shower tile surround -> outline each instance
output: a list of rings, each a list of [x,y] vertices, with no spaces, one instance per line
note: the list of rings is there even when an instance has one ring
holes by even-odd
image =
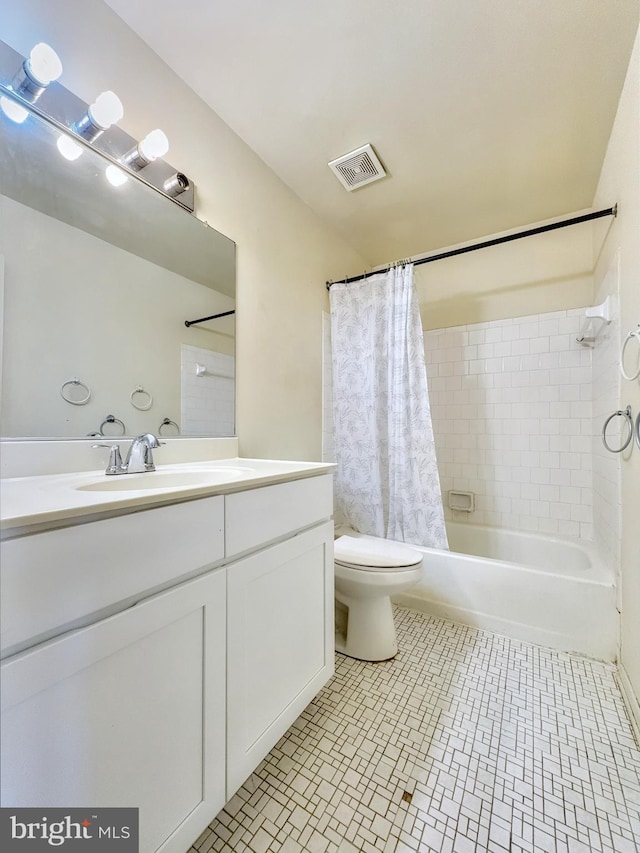
[[[373,665],[338,655],[335,676],[194,844],[189,853],[268,853],[356,853],[426,853],[519,852],[587,853],[591,851],[636,851],[640,849],[640,759],[614,678],[615,668],[399,608],[395,611],[400,653],[391,661]]]
[[[617,358],[618,325],[616,317],[591,348],[575,342],[584,321],[584,308],[425,331],[424,337],[431,410],[445,514],[449,520],[594,540],[609,565],[618,565],[617,538],[619,519],[619,460],[603,450],[600,439],[601,413],[615,410],[614,397],[618,385]],[[335,461],[332,430],[331,349],[330,314],[323,315],[323,461]],[[447,505],[447,490],[474,491],[475,512],[452,511]],[[617,278],[611,274],[599,300],[609,293],[617,298]]]
[[[235,360],[233,356],[190,345],[182,344],[181,349],[181,433],[188,435],[229,436],[235,433],[234,414],[235,410],[234,393]],[[204,366],[206,372],[199,376],[196,369],[198,365]]]
[[[446,517],[465,522],[592,539],[593,534],[592,441],[592,349],[575,342],[584,318],[584,308],[428,331],[424,336],[431,407]],[[471,491],[476,493],[476,510],[471,515],[448,509],[446,494],[449,489]]]

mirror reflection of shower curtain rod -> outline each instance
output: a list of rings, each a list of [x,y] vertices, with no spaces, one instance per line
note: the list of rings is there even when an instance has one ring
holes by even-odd
[[[185,321],[185,326],[187,327],[207,321],[235,314],[235,310],[232,310],[220,313],[197,319],[189,321]]]
[[[409,258],[406,262],[411,262],[416,266],[484,248],[489,247],[542,233],[558,229],[607,216],[617,216],[617,203],[612,207],[580,215],[564,220],[530,228],[525,230],[465,246],[411,261]],[[326,289],[330,289],[333,283],[350,283],[362,280],[385,271],[383,268],[343,279],[326,282]]]

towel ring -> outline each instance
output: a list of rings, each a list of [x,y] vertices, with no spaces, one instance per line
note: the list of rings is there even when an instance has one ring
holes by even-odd
[[[163,434],[162,431],[163,427],[171,425],[175,427],[179,436],[180,432],[180,428],[178,424],[174,421],[166,417],[165,417],[159,426],[158,431],[159,436]]]
[[[636,330],[629,331],[622,344],[620,352],[619,362],[620,372],[623,378],[627,380],[634,381],[640,377],[640,327]],[[629,343],[633,339],[635,339],[638,345],[638,365],[635,373],[627,375],[624,364],[624,358],[626,349]]]
[[[635,431],[634,429],[636,443],[640,451],[640,411],[639,411],[635,421]]]
[[[153,396],[140,385],[137,385],[130,395],[131,404],[137,409],[141,411],[146,411],[150,409],[153,403]],[[148,399],[147,403],[135,402],[134,397],[139,394],[145,395]]]
[[[617,453],[621,452],[627,448],[633,437],[634,433],[634,425],[631,410],[631,406],[627,406],[626,410],[619,410],[611,414],[606,420],[602,429],[602,440],[605,447],[610,453]],[[627,437],[622,446],[616,449],[611,447],[608,443],[606,437],[606,431],[609,424],[614,417],[624,417],[629,431]],[[636,421],[636,427],[638,427],[638,421]]]
[[[63,399],[70,404],[78,406],[85,405],[91,397],[91,390],[87,384],[75,377],[64,382],[60,389],[60,393]],[[86,395],[80,399],[76,400],[65,395],[65,388],[68,386],[78,386],[86,391]]]
[[[114,415],[111,414],[106,416],[106,417],[100,425],[99,430],[99,435],[104,436],[103,428],[107,424],[118,424],[122,427],[122,431],[119,435],[123,435],[126,433],[126,429],[125,425],[121,420],[117,419]]]

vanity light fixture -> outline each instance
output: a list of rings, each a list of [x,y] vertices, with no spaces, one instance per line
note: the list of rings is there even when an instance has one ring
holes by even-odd
[[[92,144],[102,133],[114,124],[118,123],[122,119],[124,112],[121,101],[115,93],[109,90],[101,93],[89,107],[85,115],[73,124],[71,128],[73,132],[82,137]]]
[[[169,143],[166,135],[161,129],[155,129],[146,135],[144,139],[126,153],[121,159],[121,163],[133,171],[139,171],[158,158],[162,158],[167,152],[169,148]]]
[[[121,186],[128,181],[128,177],[122,169],[114,165],[109,165],[105,171],[105,175],[110,184],[115,187]]]
[[[56,145],[59,152],[63,157],[69,161],[75,161],[82,155],[83,151],[82,147],[69,136],[66,134],[61,134],[58,138]]]
[[[28,58],[24,60],[20,69],[15,76],[10,87],[20,96],[31,103],[35,102],[45,90],[49,84],[59,78],[62,73],[62,64],[55,50],[48,44],[41,42],[33,47]]]
[[[177,172],[166,180],[163,185],[164,192],[171,197],[174,198],[187,190],[190,185],[189,179],[183,173]]]
[[[56,52],[47,44],[42,42],[35,45],[12,80],[10,88],[19,96],[29,103],[34,103],[46,89],[48,85],[59,77],[62,72],[62,64]],[[0,109],[14,123],[21,124],[28,117],[28,111],[18,103],[3,95],[0,99]]]
[[[53,140],[61,157],[70,162],[84,162],[89,155],[85,150],[85,143],[94,147],[107,160],[99,170],[112,185],[121,187],[132,174],[186,210],[193,212],[195,205],[195,188],[193,182],[164,159],[169,147],[167,136],[160,128],[154,129],[139,142],[118,125],[124,114],[123,104],[113,91],[103,91],[91,102],[86,102],[55,80],[62,74],[63,65],[56,51],[48,44],[39,41],[25,57],[0,39],[0,120],[29,126],[33,120],[27,121],[31,114],[48,122],[53,128]],[[32,106],[39,98],[43,103]]]

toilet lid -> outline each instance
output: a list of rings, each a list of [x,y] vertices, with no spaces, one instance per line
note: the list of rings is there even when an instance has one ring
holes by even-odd
[[[405,568],[417,565],[422,561],[422,554],[409,546],[380,538],[372,537],[354,537],[343,535],[334,541],[334,558],[336,562],[349,567],[358,568],[383,569]]]

